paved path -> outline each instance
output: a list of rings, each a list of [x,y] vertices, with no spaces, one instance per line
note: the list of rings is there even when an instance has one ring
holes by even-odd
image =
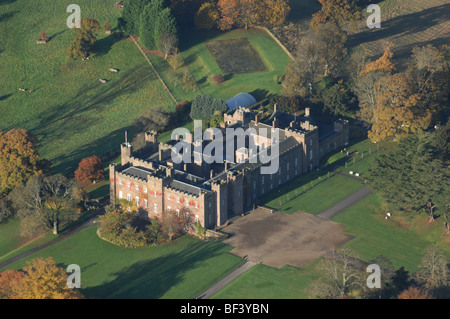
[[[96,212],[87,220],[83,222],[74,228],[70,230],[65,233],[61,234],[55,239],[44,244],[29,250],[18,255],[4,262],[0,263],[0,270],[8,266],[13,263],[31,255],[41,250],[51,246],[77,233],[86,228],[94,225],[95,219],[99,216],[100,212]]]
[[[216,283],[199,296],[198,295],[197,299],[208,299],[225,287],[238,277],[251,268],[256,265],[256,263],[251,261],[247,261],[242,265],[237,268],[222,279]]]
[[[373,192],[367,187],[365,187],[361,189],[350,195],[334,205],[318,214],[315,216],[321,217],[326,219],[330,219],[343,211],[371,194]]]

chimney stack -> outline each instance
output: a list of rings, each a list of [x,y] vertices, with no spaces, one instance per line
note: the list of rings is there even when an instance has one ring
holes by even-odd
[[[275,114],[277,111],[277,105],[275,102],[274,106],[274,110],[273,113]]]
[[[311,108],[307,107],[305,109],[305,117],[310,117],[310,109]]]

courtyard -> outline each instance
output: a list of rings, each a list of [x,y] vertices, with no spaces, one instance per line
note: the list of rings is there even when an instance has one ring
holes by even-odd
[[[270,213],[261,209],[257,209],[245,216],[237,219],[221,230],[230,236],[223,242],[234,247],[230,253],[256,263],[261,263],[265,265],[279,269],[285,265],[289,265],[298,268],[304,267],[315,260],[326,255],[350,240],[352,236],[343,232],[344,226],[321,217],[301,212],[296,212],[292,214],[276,213]]]

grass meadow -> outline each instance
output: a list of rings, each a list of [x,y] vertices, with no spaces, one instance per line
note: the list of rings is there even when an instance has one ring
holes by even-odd
[[[228,273],[240,265],[245,260],[227,253],[233,248],[218,241],[212,242],[204,242],[189,236],[184,236],[168,244],[161,246],[131,249],[119,247],[99,239],[96,233],[97,227],[93,226],[88,228],[61,242],[8,266],[8,269],[19,269],[26,265],[26,261],[38,257],[53,257],[59,266],[65,268],[70,264],[78,264],[81,269],[82,293],[89,298],[118,298],[123,299],[136,298],[140,299],[173,298],[191,299],[195,296],[200,294]]]

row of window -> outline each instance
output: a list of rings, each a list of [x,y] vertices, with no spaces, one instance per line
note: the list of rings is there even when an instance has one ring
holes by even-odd
[[[137,195],[135,198],[135,202],[137,206],[141,206],[140,199]],[[143,207],[146,208],[148,208],[148,200],[146,199],[144,199]],[[127,194],[127,201],[130,202],[132,201],[132,196],[131,194]],[[123,198],[123,192],[121,191],[119,191],[119,199],[122,200]],[[199,208],[199,204],[195,202],[194,206],[197,210]],[[180,198],[177,198],[177,203],[180,203]],[[187,202],[186,200],[185,202],[188,207],[189,204],[188,200]],[[170,195],[168,195],[168,199],[170,200],[171,199]],[[157,212],[157,211],[155,207],[155,212]],[[156,196],[156,191],[155,193],[155,198]],[[153,204],[156,205],[158,204]]]

